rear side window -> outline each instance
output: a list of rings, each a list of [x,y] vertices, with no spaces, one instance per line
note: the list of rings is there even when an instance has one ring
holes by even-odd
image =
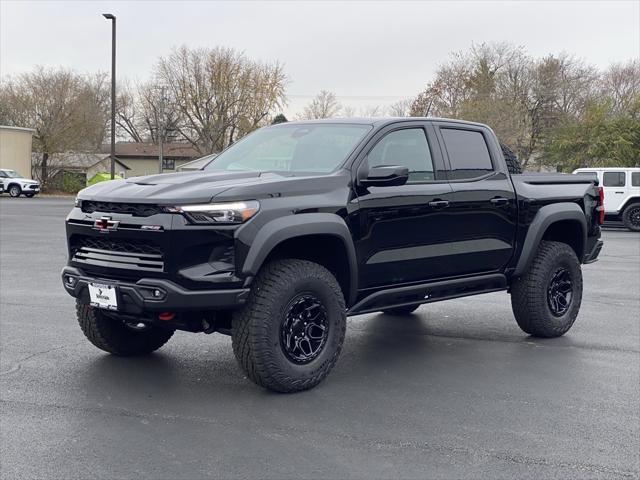
[[[445,145],[451,165],[450,179],[455,180],[473,178],[482,176],[493,171],[493,167],[489,151],[482,133],[477,131],[464,130],[448,128],[442,128],[441,132],[444,139]]]
[[[603,179],[603,186],[612,187],[621,187],[625,186],[625,172],[604,172]]]
[[[631,175],[631,185],[634,186],[640,186],[640,172],[632,172]]]

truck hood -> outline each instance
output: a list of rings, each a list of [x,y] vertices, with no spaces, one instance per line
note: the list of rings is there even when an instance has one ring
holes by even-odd
[[[98,183],[81,191],[78,196],[84,200],[93,200],[111,202],[144,203],[171,204],[177,201],[181,203],[205,203],[218,194],[236,185],[251,182],[259,181],[260,172],[213,172],[195,171],[190,172],[150,175],[151,176],[134,177],[124,180],[113,180]]]
[[[246,172],[215,172],[195,171],[179,173],[162,174],[101,182],[82,190],[78,195],[79,199],[109,202],[170,204],[204,203],[209,202],[215,197],[226,191],[225,197],[233,196],[237,187],[249,187],[237,189],[237,195],[250,194],[257,195],[272,188],[277,184],[301,181],[302,177],[287,176],[274,173]],[[314,176],[316,183],[319,178]]]

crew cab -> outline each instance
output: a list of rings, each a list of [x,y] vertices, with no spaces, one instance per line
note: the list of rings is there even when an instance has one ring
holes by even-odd
[[[573,174],[591,174],[596,176],[604,191],[604,198],[605,220],[622,221],[627,228],[632,231],[640,232],[640,168],[633,168],[612,167],[608,168],[581,168],[574,171]]]
[[[485,125],[448,119],[407,118],[292,122],[259,129],[228,148],[199,171],[156,175],[104,182],[81,190],[66,221],[69,260],[61,275],[65,290],[76,299],[78,320],[86,337],[99,348],[116,355],[142,355],[160,348],[176,330],[230,334],[236,359],[250,380],[271,390],[289,392],[309,389],[320,383],[336,364],[345,336],[347,316],[382,311],[390,319],[411,314],[421,304],[498,291],[509,292],[515,319],[526,334],[556,338],[569,330],[578,316],[583,289],[581,265],[596,261],[601,248],[600,227],[604,217],[603,194],[594,177],[568,174],[511,174],[495,134]]]

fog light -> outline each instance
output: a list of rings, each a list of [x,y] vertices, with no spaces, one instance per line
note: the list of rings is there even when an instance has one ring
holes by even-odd
[[[76,278],[71,276],[66,276],[65,282],[66,280],[67,285],[72,286],[74,286],[76,283]]]
[[[156,298],[160,298],[162,296],[162,292],[159,290],[157,289],[153,291],[153,296]]]

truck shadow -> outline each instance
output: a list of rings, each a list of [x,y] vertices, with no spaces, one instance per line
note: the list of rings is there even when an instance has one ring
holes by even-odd
[[[518,365],[522,357],[529,357],[537,346],[556,345],[571,346],[569,338],[542,340],[507,330],[498,339],[489,332],[479,337],[467,331],[455,318],[448,319],[450,327],[431,324],[428,314],[419,313],[402,317],[378,314],[348,324],[347,336],[341,357],[328,382],[337,389],[356,384],[365,388],[369,382],[377,383],[387,376],[407,379],[434,380],[450,369],[472,372],[479,361],[486,361],[494,356],[495,342],[500,344],[501,355]],[[288,397],[269,392],[254,385],[246,379],[237,365],[229,340],[215,342],[215,347],[201,354],[194,353],[184,342],[180,341],[146,357],[125,358],[98,353],[83,366],[78,382],[87,396],[96,401],[103,400],[117,403],[146,402],[184,402],[186,398],[207,398],[225,401],[237,402],[239,393],[250,398],[273,396],[283,398]]]

